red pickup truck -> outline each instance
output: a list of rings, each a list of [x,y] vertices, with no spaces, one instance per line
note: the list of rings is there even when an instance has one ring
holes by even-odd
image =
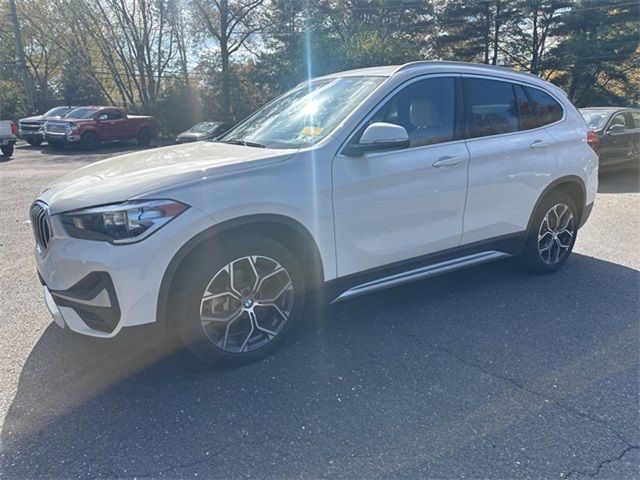
[[[135,139],[142,145],[148,145],[154,133],[154,118],[149,116],[129,116],[123,109],[115,107],[106,107],[93,106],[75,108],[63,118],[49,120],[44,123],[44,134],[48,144],[55,148],[61,148],[65,146],[76,144],[85,150],[94,150],[100,142]]]

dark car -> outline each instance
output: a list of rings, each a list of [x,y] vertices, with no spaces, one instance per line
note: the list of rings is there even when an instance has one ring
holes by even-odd
[[[194,126],[178,135],[175,140],[178,143],[185,143],[217,138],[218,137],[230,129],[231,125],[223,122],[202,122],[195,125]]]
[[[597,133],[600,141],[600,165],[605,166],[632,161],[640,162],[640,109],[608,107],[592,107],[579,109],[590,128]]]
[[[42,115],[24,118],[19,120],[19,136],[33,146],[39,146],[45,139],[43,130],[44,122],[48,120],[62,118],[69,112],[78,107],[70,106],[59,106],[51,109]]]

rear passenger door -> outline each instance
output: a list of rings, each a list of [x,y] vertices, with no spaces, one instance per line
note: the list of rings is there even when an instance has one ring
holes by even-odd
[[[506,81],[476,76],[465,76],[463,80],[465,109],[466,143],[470,156],[468,175],[468,187],[462,241],[464,245],[519,233],[526,230],[529,217],[539,196],[548,183],[556,168],[556,156],[551,137],[543,126],[562,119],[562,107],[542,90]],[[540,104],[537,112],[532,94],[540,98]]]

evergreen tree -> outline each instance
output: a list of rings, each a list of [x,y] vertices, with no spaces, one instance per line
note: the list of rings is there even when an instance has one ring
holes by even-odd
[[[58,92],[60,96],[66,105],[97,105],[105,103],[105,97],[100,87],[100,83],[95,79],[95,70],[89,56],[74,52],[69,55],[62,68],[59,81]]]
[[[501,63],[500,59],[506,30],[512,25],[516,16],[513,7],[513,1],[497,0],[471,0],[463,2],[446,2],[442,8],[437,12],[437,24],[439,31],[436,41],[436,52],[442,58],[478,62],[495,65]]]
[[[640,4],[621,0],[583,0],[576,3],[573,10],[563,16],[554,33],[561,41],[552,49],[544,67],[551,71],[551,79],[564,87],[573,101],[579,105],[608,104],[632,104],[639,101],[639,92],[631,86],[631,76],[640,72]]]
[[[554,31],[563,18],[575,5],[575,1],[565,0],[512,0],[512,6],[514,19],[505,40],[506,63],[534,74],[540,74],[545,56],[553,42]]]

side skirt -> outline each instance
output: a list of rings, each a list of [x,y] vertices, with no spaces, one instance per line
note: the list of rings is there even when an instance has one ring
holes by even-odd
[[[505,253],[494,251],[487,251],[466,256],[453,260],[446,261],[387,277],[355,286],[344,292],[330,303],[334,303],[368,293],[387,288],[404,284],[426,278],[451,272],[471,266],[480,264],[511,256]]]
[[[335,303],[361,295],[431,277],[448,273],[469,267],[520,254],[523,250],[526,239],[526,233],[522,232],[466,246],[455,248],[447,251],[429,255],[408,262],[404,262],[352,275],[329,282],[325,291],[326,299],[333,299],[330,303]]]

